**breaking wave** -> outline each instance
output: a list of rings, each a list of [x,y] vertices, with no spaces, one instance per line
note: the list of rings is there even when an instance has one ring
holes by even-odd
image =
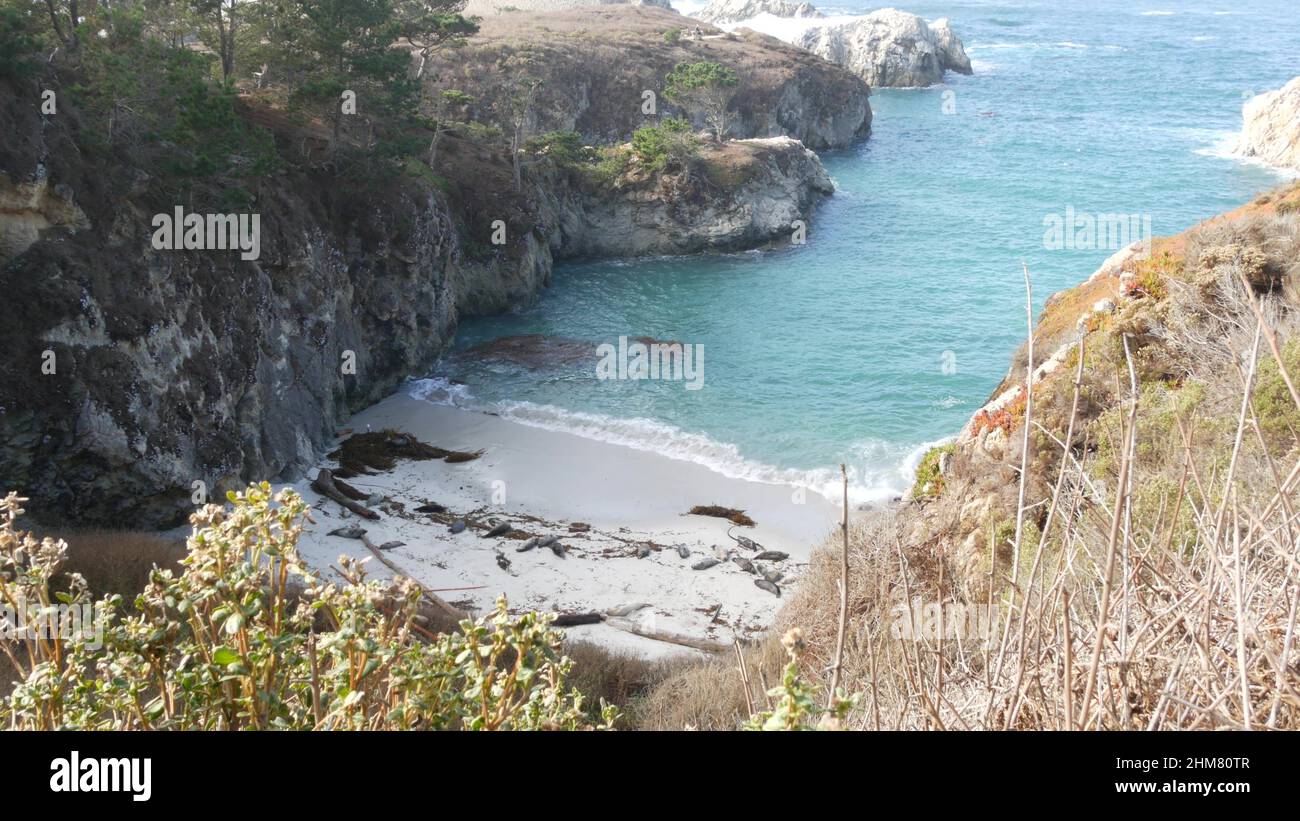
[[[408,381],[405,392],[411,397],[437,404],[494,415],[527,426],[579,436],[587,439],[658,454],[676,460],[694,463],[732,479],[804,488],[834,501],[839,501],[843,491],[838,465],[811,469],[781,468],[744,457],[736,446],[659,421],[639,417],[623,418],[603,414],[567,410],[553,405],[511,400],[489,403],[478,403],[466,386],[439,376]],[[895,444],[873,439],[861,441],[850,448],[847,463],[850,502],[856,504],[884,504],[900,496],[909,487],[921,458],[928,449],[947,440],[929,442],[916,446]]]

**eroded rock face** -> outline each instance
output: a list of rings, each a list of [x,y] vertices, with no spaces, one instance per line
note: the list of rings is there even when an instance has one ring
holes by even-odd
[[[54,191],[45,177],[40,175],[33,181],[14,186],[5,177],[0,177],[0,264],[23,252],[38,240],[43,232],[51,228],[61,228],[74,231],[87,227],[89,223],[85,215],[71,198],[71,191]]]
[[[803,33],[799,42],[801,46],[831,62],[851,70],[873,87],[919,87],[942,82],[945,70],[971,75],[971,65],[961,42],[952,31],[945,18],[928,24],[918,16],[895,9],[882,9],[844,24],[811,28]]]
[[[1243,129],[1234,150],[1240,156],[1256,158],[1273,165],[1300,170],[1300,77],[1296,77],[1281,88],[1258,95],[1247,101],[1243,107]]]
[[[834,191],[833,183],[816,155],[794,139],[782,137],[702,145],[698,167],[688,173],[666,174],[651,185],[627,185],[587,199],[569,227],[560,253],[567,256],[610,256],[695,253],[705,251],[733,251],[789,241],[797,220],[807,221],[817,202]]]
[[[249,481],[292,479],[309,467],[350,414],[382,398],[405,378],[424,373],[450,341],[459,318],[525,306],[547,285],[557,256],[620,256],[746,248],[790,238],[794,219],[805,219],[832,185],[816,156],[796,140],[781,138],[702,145],[696,170],[591,189],[546,164],[529,168],[522,191],[513,191],[508,158],[465,139],[444,142],[445,169],[468,179],[450,192],[416,178],[346,191],[330,173],[292,166],[258,185],[251,209],[260,215],[260,255],[242,260],[239,251],[170,251],[153,249],[151,218],[176,206],[172,187],[126,157],[88,164],[76,149],[75,116],[45,124],[33,118],[0,139],[0,187],[22,208],[0,213],[0,234],[23,237],[21,250],[0,267],[0,487],[32,498],[27,508],[39,517],[145,528],[178,524],[191,507],[197,481],[211,500]],[[489,244],[490,222],[505,221],[505,245]],[[478,203],[463,199],[464,187],[477,191]]]
[[[237,252],[157,252],[150,246],[149,207],[142,202],[118,201],[119,215],[77,233],[47,236],[4,266],[0,281],[7,297],[0,311],[0,338],[9,354],[0,387],[0,485],[32,497],[31,510],[54,517],[142,526],[172,524],[190,500],[195,482],[203,482],[209,499],[247,480],[285,478],[309,466],[318,447],[350,413],[380,398],[405,376],[426,367],[453,331],[458,313],[458,271],[466,264],[445,202],[415,188],[394,193],[383,206],[331,202],[311,180],[297,180],[293,187],[271,190],[256,204],[262,218],[261,255],[257,261],[241,261]],[[531,298],[549,275],[549,259],[538,265],[518,250],[476,270],[479,279],[495,279],[496,308],[506,308],[512,295]]]
[[[664,97],[664,79],[679,62],[711,60],[732,68],[742,81],[732,102],[731,138],[793,137],[814,151],[843,147],[866,138],[871,131],[870,86],[853,72],[830,64],[799,47],[747,29],[727,34],[701,22],[706,39],[666,42],[664,33],[692,22],[676,13],[650,7],[600,6],[537,14],[531,27],[520,26],[521,12],[484,18],[480,32],[463,48],[444,53],[428,73],[431,92],[455,88],[474,96],[469,115],[483,121],[495,121],[507,132],[512,78],[527,76],[543,81],[528,117],[531,132],[576,131],[590,144],[626,142],[635,130],[668,114],[690,116]],[[694,127],[706,126],[697,116]]]
[[[785,0],[714,0],[707,6],[692,16],[710,23],[720,24],[739,22],[753,18],[761,14],[770,14],[777,17],[790,18],[807,18],[824,16],[810,3],[804,2],[796,3]]]

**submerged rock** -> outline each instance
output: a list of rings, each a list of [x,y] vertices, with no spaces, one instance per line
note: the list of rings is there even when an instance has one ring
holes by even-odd
[[[949,70],[968,75],[972,73],[971,63],[960,40],[952,31],[946,19],[940,19],[928,24],[919,16],[891,8],[876,11],[844,24],[818,27],[805,31],[797,42],[810,51],[857,74],[873,87],[922,87],[942,82],[945,71]]]
[[[497,337],[477,344],[465,350],[462,355],[476,360],[504,362],[521,366],[532,370],[570,366],[587,363],[596,356],[596,344],[589,341],[535,334],[522,334]]]

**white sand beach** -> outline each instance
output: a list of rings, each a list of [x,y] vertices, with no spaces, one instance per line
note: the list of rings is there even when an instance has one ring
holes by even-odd
[[[512,610],[534,609],[559,612],[603,612],[647,605],[605,623],[567,628],[569,636],[650,657],[698,651],[631,633],[629,628],[728,644],[766,629],[782,600],[754,583],[762,578],[730,560],[699,571],[692,564],[728,553],[752,560],[757,552],[739,547],[727,531],[759,542],[763,549],[788,553],[786,560],[752,562],[756,570],[783,573],[778,585],[784,595],[796,584],[811,552],[839,522],[840,508],[815,493],[798,493],[794,487],[728,478],[699,465],[564,433],[531,427],[489,414],[443,406],[398,393],[355,416],[348,425],[354,431],[397,429],[444,449],[485,452],[476,460],[452,465],[440,460],[400,461],[392,471],[346,479],[355,488],[384,497],[376,507],[383,518],[366,522],[312,491],[305,479],[297,487],[313,504],[313,522],[300,546],[307,561],[326,574],[342,552],[362,559],[372,555],[359,540],[327,535],[343,525],[362,525],[371,543],[404,542],[383,555],[412,577],[463,609],[483,611],[504,593]],[[531,536],[559,535],[566,550],[563,559],[545,547],[517,553],[523,538],[482,538],[492,522],[508,522]],[[714,504],[744,510],[756,521],[755,527],[737,527],[720,518],[684,514],[694,506]],[[467,518],[471,527],[453,536],[444,517],[412,512],[429,501],[444,505],[452,516]],[[393,575],[383,564],[371,560],[369,570],[376,578]],[[691,553],[684,559],[673,546],[684,543]],[[574,522],[590,526],[585,532],[572,532]],[[648,557],[636,557],[641,546],[651,547]],[[505,570],[498,564],[498,554],[510,562]]]

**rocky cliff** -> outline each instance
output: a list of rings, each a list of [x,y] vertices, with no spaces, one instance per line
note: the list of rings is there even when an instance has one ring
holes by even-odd
[[[468,112],[477,119],[495,122],[508,131],[516,112],[512,100],[523,77],[543,82],[525,117],[533,131],[577,131],[590,143],[627,141],[634,130],[667,114],[684,114],[663,97],[664,78],[679,62],[714,61],[734,69],[741,83],[732,102],[732,138],[791,136],[813,150],[842,147],[866,137],[870,131],[869,86],[860,77],[790,44],[747,30],[729,34],[704,24],[702,39],[680,36],[684,25],[692,22],[673,12],[651,7],[605,6],[526,15],[504,14],[482,20],[481,32],[464,48],[445,53],[429,71],[431,90],[457,89],[475,97]],[[698,118],[693,125],[702,128],[706,124]]]
[[[564,228],[559,253],[566,256],[613,256],[731,251],[790,241],[796,220],[807,220],[817,201],[833,192],[833,184],[816,155],[799,142],[787,137],[704,143],[693,166],[670,174],[628,179],[612,189],[588,196]]]
[[[1300,77],[1296,77],[1281,88],[1258,95],[1247,101],[1243,107],[1243,128],[1235,149],[1237,155],[1259,159],[1273,165],[1300,170]]]
[[[698,162],[653,174],[629,172],[603,186],[541,157],[533,157],[515,191],[509,153],[464,133],[443,136],[438,176],[340,181],[331,171],[292,162],[258,181],[247,206],[260,217],[260,254],[245,260],[238,251],[156,250],[153,219],[182,204],[194,212],[212,209],[177,197],[173,180],[138,151],[89,149],[74,107],[65,103],[58,117],[39,116],[39,86],[0,81],[0,102],[8,127],[0,142],[0,285],[6,296],[0,305],[0,486],[33,497],[28,509],[42,518],[157,526],[177,523],[200,486],[209,497],[253,479],[288,479],[304,470],[347,417],[434,362],[463,316],[503,311],[533,300],[549,280],[555,257],[586,255],[614,256],[752,247],[788,237],[793,219],[805,219],[831,185],[815,154],[786,138],[701,146]],[[818,121],[818,108],[777,112],[781,97],[758,92],[749,100],[749,121],[845,139],[864,130],[865,118],[846,128]],[[858,82],[816,70],[803,78],[810,95],[826,99]],[[595,104],[573,115],[595,133],[618,133],[624,120],[603,121]],[[281,153],[296,148],[296,135],[277,131]],[[831,91],[812,95],[818,77],[830,79]]]
[[[1184,436],[1194,435],[1196,458],[1208,464],[1227,464],[1241,403],[1241,382],[1256,323],[1252,300],[1265,312],[1292,369],[1300,365],[1300,241],[1300,186],[1292,185],[1172,237],[1156,238],[1148,252],[1137,246],[1117,252],[1080,285],[1050,296],[1034,327],[1032,370],[1027,344],[1015,356],[1007,376],[951,443],[931,451],[922,461],[909,505],[899,511],[897,520],[905,545],[925,547],[927,555],[941,556],[969,602],[986,600],[990,567],[1010,568],[1013,559],[1008,538],[1016,517],[1020,464],[1026,460],[1026,543],[1035,545],[1057,483],[1064,480],[1087,491],[1080,518],[1115,488],[1120,458],[1117,444],[1122,416],[1129,412],[1131,378],[1140,388],[1137,416],[1142,476],[1133,517],[1155,516],[1163,494],[1176,486],[1185,462]],[[1294,462],[1294,433],[1300,420],[1266,347],[1261,344],[1252,411],[1259,433],[1244,441],[1239,477],[1246,487],[1269,487],[1269,459]],[[1026,424],[1031,425],[1027,457],[1023,447]],[[1072,450],[1063,458],[1061,445],[1069,436]]]
[[[890,8],[876,11],[844,24],[809,28],[798,41],[801,46],[831,62],[851,70],[873,87],[912,87],[927,86],[942,82],[946,70],[971,75],[972,68],[963,46],[944,18],[928,24],[918,16]]]

